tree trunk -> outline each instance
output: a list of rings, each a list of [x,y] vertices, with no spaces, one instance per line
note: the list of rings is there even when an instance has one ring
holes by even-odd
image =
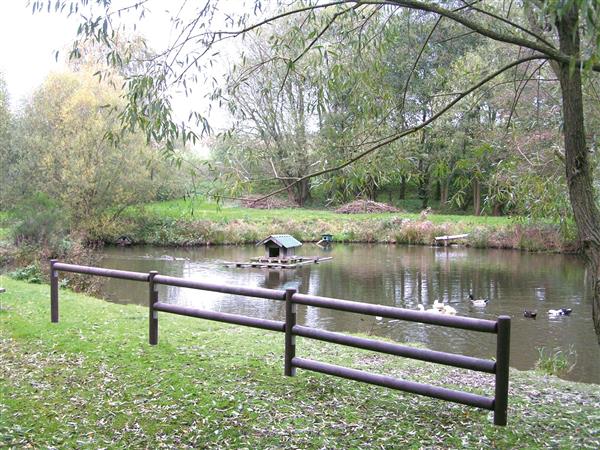
[[[495,202],[492,214],[494,216],[501,216],[502,214],[502,212],[503,204],[499,202]]]
[[[448,201],[449,185],[449,178],[447,178],[443,181],[442,185],[440,199],[440,206],[443,206],[442,207],[446,205]]]
[[[404,176],[401,176],[401,181],[400,185],[399,198],[400,200],[404,200],[406,195],[406,176],[402,175]]]
[[[481,213],[481,187],[480,183],[478,179],[474,179],[473,184],[473,195],[474,211],[474,215],[478,217]]]
[[[428,207],[429,195],[429,178],[428,167],[424,163],[423,159],[419,159],[418,167],[420,174],[418,188],[418,196],[422,202],[422,209],[426,209]]]
[[[310,197],[310,179],[305,179],[300,182],[296,183],[293,187],[293,198],[294,202],[300,206],[303,206]]]
[[[593,301],[592,312],[596,333],[600,344],[600,211],[595,201],[590,165],[585,140],[581,72],[579,66],[561,63],[559,75],[562,94],[566,175],[570,199],[578,231],[578,235],[586,260],[591,277]],[[560,51],[576,58],[580,58],[580,38],[578,28],[578,8],[572,3],[557,21],[560,44]]]

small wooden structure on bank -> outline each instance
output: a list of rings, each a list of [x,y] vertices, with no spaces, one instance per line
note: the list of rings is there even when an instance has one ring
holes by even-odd
[[[331,246],[331,245],[333,241],[333,235],[329,234],[322,234],[322,238],[315,244],[322,248]]]
[[[462,239],[466,238],[470,235],[467,232],[466,234],[450,235],[435,237],[436,244],[440,244],[442,241],[444,245],[445,246],[449,245],[447,244]]]
[[[251,258],[251,262],[229,262],[225,264],[230,267],[249,267],[272,268],[295,268],[301,265],[311,264],[332,259],[332,257],[306,256],[295,256],[295,249],[303,244],[292,236],[287,234],[271,235],[257,243],[257,246],[264,245],[265,249],[265,256]]]

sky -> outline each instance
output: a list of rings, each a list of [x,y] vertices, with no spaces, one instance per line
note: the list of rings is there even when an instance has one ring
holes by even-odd
[[[77,27],[76,22],[67,20],[61,15],[37,14],[33,15],[30,8],[26,6],[26,0],[2,0],[0,10],[0,41],[2,45],[0,56],[0,70],[6,82],[10,97],[12,110],[16,110],[23,99],[31,94],[42,82],[49,72],[64,69],[64,64],[55,60],[55,51],[66,48],[75,35]]]
[[[51,72],[64,70],[67,66],[64,62],[77,31],[78,19],[55,13],[39,12],[33,14],[27,0],[0,0],[0,41],[2,45],[0,56],[0,72],[6,82],[13,111],[18,111],[19,107],[35,90]],[[165,0],[149,0],[147,4],[151,12],[142,21],[135,21],[136,32],[146,37],[151,48],[160,49],[167,45],[171,37],[170,13],[165,8],[174,7],[179,3]],[[208,111],[207,101],[203,98],[206,91],[199,88],[193,97],[175,96],[173,102],[175,116],[179,121],[187,118],[191,110],[198,110],[205,115]],[[226,128],[229,124],[228,113],[213,106],[209,121],[213,128],[220,129]],[[226,8],[232,11],[246,6],[244,0],[228,0],[220,3]],[[126,0],[115,0],[115,3],[132,3]],[[54,55],[58,49],[61,53],[57,61]],[[129,26],[133,29],[133,17]],[[223,71],[223,65],[219,70]]]

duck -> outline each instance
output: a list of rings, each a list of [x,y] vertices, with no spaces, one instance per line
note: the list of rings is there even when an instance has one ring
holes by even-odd
[[[433,307],[443,314],[452,315],[456,315],[457,312],[456,309],[442,302],[435,300],[434,303]]]
[[[451,315],[455,315],[457,314],[457,310],[454,308],[448,305],[444,305],[443,310],[443,314]]]
[[[473,306],[481,307],[485,307],[487,304],[489,300],[487,299],[475,299],[472,294],[471,292],[469,295],[469,299],[471,302]]]
[[[435,308],[425,309],[425,308],[422,304],[418,304],[417,306],[419,311],[421,312],[438,313],[439,311],[439,310]]]
[[[527,318],[531,318],[535,319],[537,315],[537,311],[525,310],[524,309],[523,316]]]
[[[426,310],[422,304],[417,304],[419,311],[423,312],[436,313],[448,315],[456,315],[457,312],[456,309],[448,305],[446,305],[436,300],[433,305],[434,307]]]
[[[561,308],[559,309],[552,309],[548,310],[548,315],[551,316],[567,316],[571,314],[572,310],[571,308]]]

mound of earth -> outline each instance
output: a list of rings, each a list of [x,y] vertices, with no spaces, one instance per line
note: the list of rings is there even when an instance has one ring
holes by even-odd
[[[275,197],[270,197],[265,199],[257,200],[261,197],[247,197],[242,202],[242,206],[249,208],[262,209],[273,209],[292,208],[296,208],[298,205],[286,199],[279,198]]]
[[[364,213],[371,213],[394,212],[399,212],[399,210],[393,206],[385,203],[381,203],[369,200],[356,200],[341,206],[341,207],[336,210],[337,213],[351,214]]]

